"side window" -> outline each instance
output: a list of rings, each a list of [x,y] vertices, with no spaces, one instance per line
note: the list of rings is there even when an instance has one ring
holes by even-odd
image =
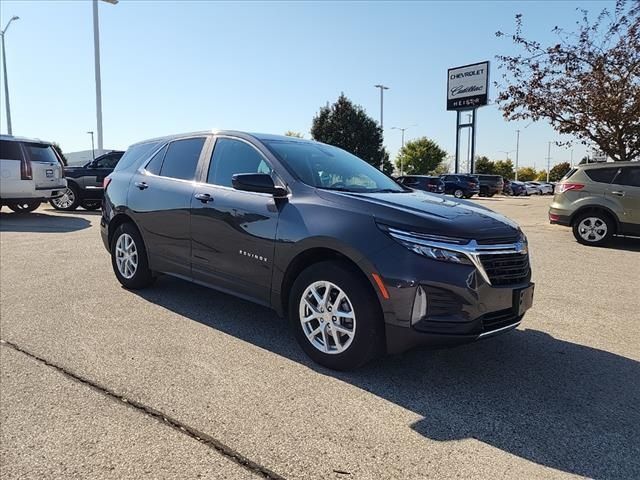
[[[247,143],[237,140],[226,138],[219,138],[216,142],[212,156],[207,177],[207,183],[223,186],[232,187],[232,176],[235,174],[248,173],[264,173],[271,174],[272,170],[258,151]]]
[[[623,185],[636,187],[640,187],[640,167],[634,167],[625,167],[621,168],[621,172],[615,178],[613,182],[618,185]]]
[[[161,167],[160,174],[162,176],[186,180],[193,180],[195,177],[195,173],[198,161],[206,138],[191,138],[187,139],[174,141],[169,144]]]
[[[585,173],[589,178],[595,182],[602,183],[611,183],[619,168],[598,168],[596,169],[586,169]]]
[[[95,162],[95,168],[104,168],[108,169],[115,168],[121,155],[110,154],[100,159]]]
[[[167,146],[166,145],[156,153],[151,159],[148,163],[145,168],[148,172],[155,175],[159,175],[161,170],[165,154],[167,150]]]
[[[0,140],[0,158],[7,160],[22,160],[23,157],[19,142]]]

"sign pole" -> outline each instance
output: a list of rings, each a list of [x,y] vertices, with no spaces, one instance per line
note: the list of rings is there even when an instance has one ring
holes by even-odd
[[[474,174],[475,153],[476,135],[476,118],[477,110],[475,107],[472,111],[472,117],[471,130],[472,128],[471,135],[471,153],[469,173]]]
[[[455,158],[454,173],[457,174],[459,173],[459,152],[460,126],[460,112],[458,109],[456,112],[456,135],[455,154]]]

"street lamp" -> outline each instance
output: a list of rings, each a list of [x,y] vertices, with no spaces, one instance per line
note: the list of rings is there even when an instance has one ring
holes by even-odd
[[[407,127],[391,127],[391,129],[393,129],[400,130],[402,134],[401,139],[402,137],[402,147],[400,148],[404,148],[404,135],[406,130],[412,127],[416,126],[416,124],[414,124]],[[402,157],[400,157],[400,175],[403,175]]]
[[[516,132],[517,134],[516,149],[515,170],[515,179],[517,182],[518,176],[519,154],[519,139],[521,130],[517,128]],[[524,129],[528,128],[533,122],[534,121],[532,121],[523,128]]]
[[[94,39],[94,51],[95,71],[96,93],[96,105],[97,125],[98,147],[99,151],[103,149],[103,137],[102,114],[101,84],[100,61],[99,32],[98,0],[93,0],[93,17]],[[113,5],[116,5],[119,0],[100,0]]]
[[[10,25],[14,20],[18,20],[20,18],[17,16],[13,16],[8,22],[5,27],[0,33],[2,44],[3,69],[4,77],[5,100],[6,110],[6,115],[7,123],[8,135],[12,135],[12,129],[10,107],[8,84],[7,71],[6,60],[5,39],[5,35]]]
[[[511,160],[509,158],[509,154],[515,152],[515,150],[510,150],[512,151],[497,151],[500,153],[504,153],[506,156],[506,161],[507,161]]]
[[[92,153],[92,157],[95,162],[95,156],[94,139],[94,132],[92,131],[87,131],[86,133],[91,135]]]

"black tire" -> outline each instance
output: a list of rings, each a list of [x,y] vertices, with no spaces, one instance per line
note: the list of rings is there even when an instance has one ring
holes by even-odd
[[[149,267],[146,249],[143,240],[136,227],[131,223],[124,223],[117,228],[113,235],[110,247],[112,263],[112,267],[119,282],[127,289],[141,289],[151,285],[154,282],[155,278]],[[128,278],[122,274],[118,267],[117,260],[117,247],[118,241],[122,235],[127,235],[134,241],[137,260],[137,265],[131,277]]]
[[[80,204],[79,194],[79,190],[77,186],[73,183],[69,183],[67,189],[63,195],[54,199],[49,200],[49,203],[54,209],[64,211],[73,211],[77,209]],[[71,203],[63,205],[60,203],[66,196],[67,198],[71,197]]]
[[[288,317],[298,342],[307,355],[316,363],[335,370],[349,370],[359,367],[384,352],[384,323],[378,299],[364,278],[348,264],[337,261],[325,261],[310,266],[299,275],[292,286],[288,309]],[[305,290],[315,282],[320,281],[330,282],[342,290],[355,313],[355,333],[349,345],[340,353],[325,353],[311,343],[304,330],[300,318],[300,306]],[[325,335],[329,335],[328,331],[336,320],[331,321],[330,307],[327,307],[327,319]],[[333,337],[325,337],[329,346],[336,343]],[[319,328],[320,320],[311,320],[317,323]],[[313,329],[315,324],[310,324]],[[343,327],[342,321],[338,320]]]
[[[595,210],[579,214],[572,222],[572,228],[574,236],[578,242],[584,245],[597,246],[601,246],[610,241],[615,232],[616,225],[610,215],[600,210]]]
[[[101,208],[101,203],[103,203],[99,200],[85,200],[81,202],[81,206],[86,210],[91,211],[97,210]]]
[[[7,205],[9,209],[16,213],[23,214],[30,213],[37,209],[40,206],[41,202],[40,200],[29,200],[31,201],[8,202]]]
[[[454,197],[459,198],[463,198],[464,196],[464,191],[460,189],[455,189],[453,193]]]

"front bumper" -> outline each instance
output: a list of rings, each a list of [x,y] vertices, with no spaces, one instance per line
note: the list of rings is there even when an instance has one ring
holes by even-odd
[[[532,287],[530,270],[518,283],[497,286],[489,284],[474,266],[433,260],[411,252],[399,244],[385,249],[373,259],[378,272],[383,278],[389,297],[381,302],[384,311],[387,353],[398,353],[419,345],[443,346],[466,343],[506,332],[517,327],[522,320],[524,312],[519,306],[517,298],[520,292]],[[420,306],[417,300],[419,294],[424,296],[426,306]]]

